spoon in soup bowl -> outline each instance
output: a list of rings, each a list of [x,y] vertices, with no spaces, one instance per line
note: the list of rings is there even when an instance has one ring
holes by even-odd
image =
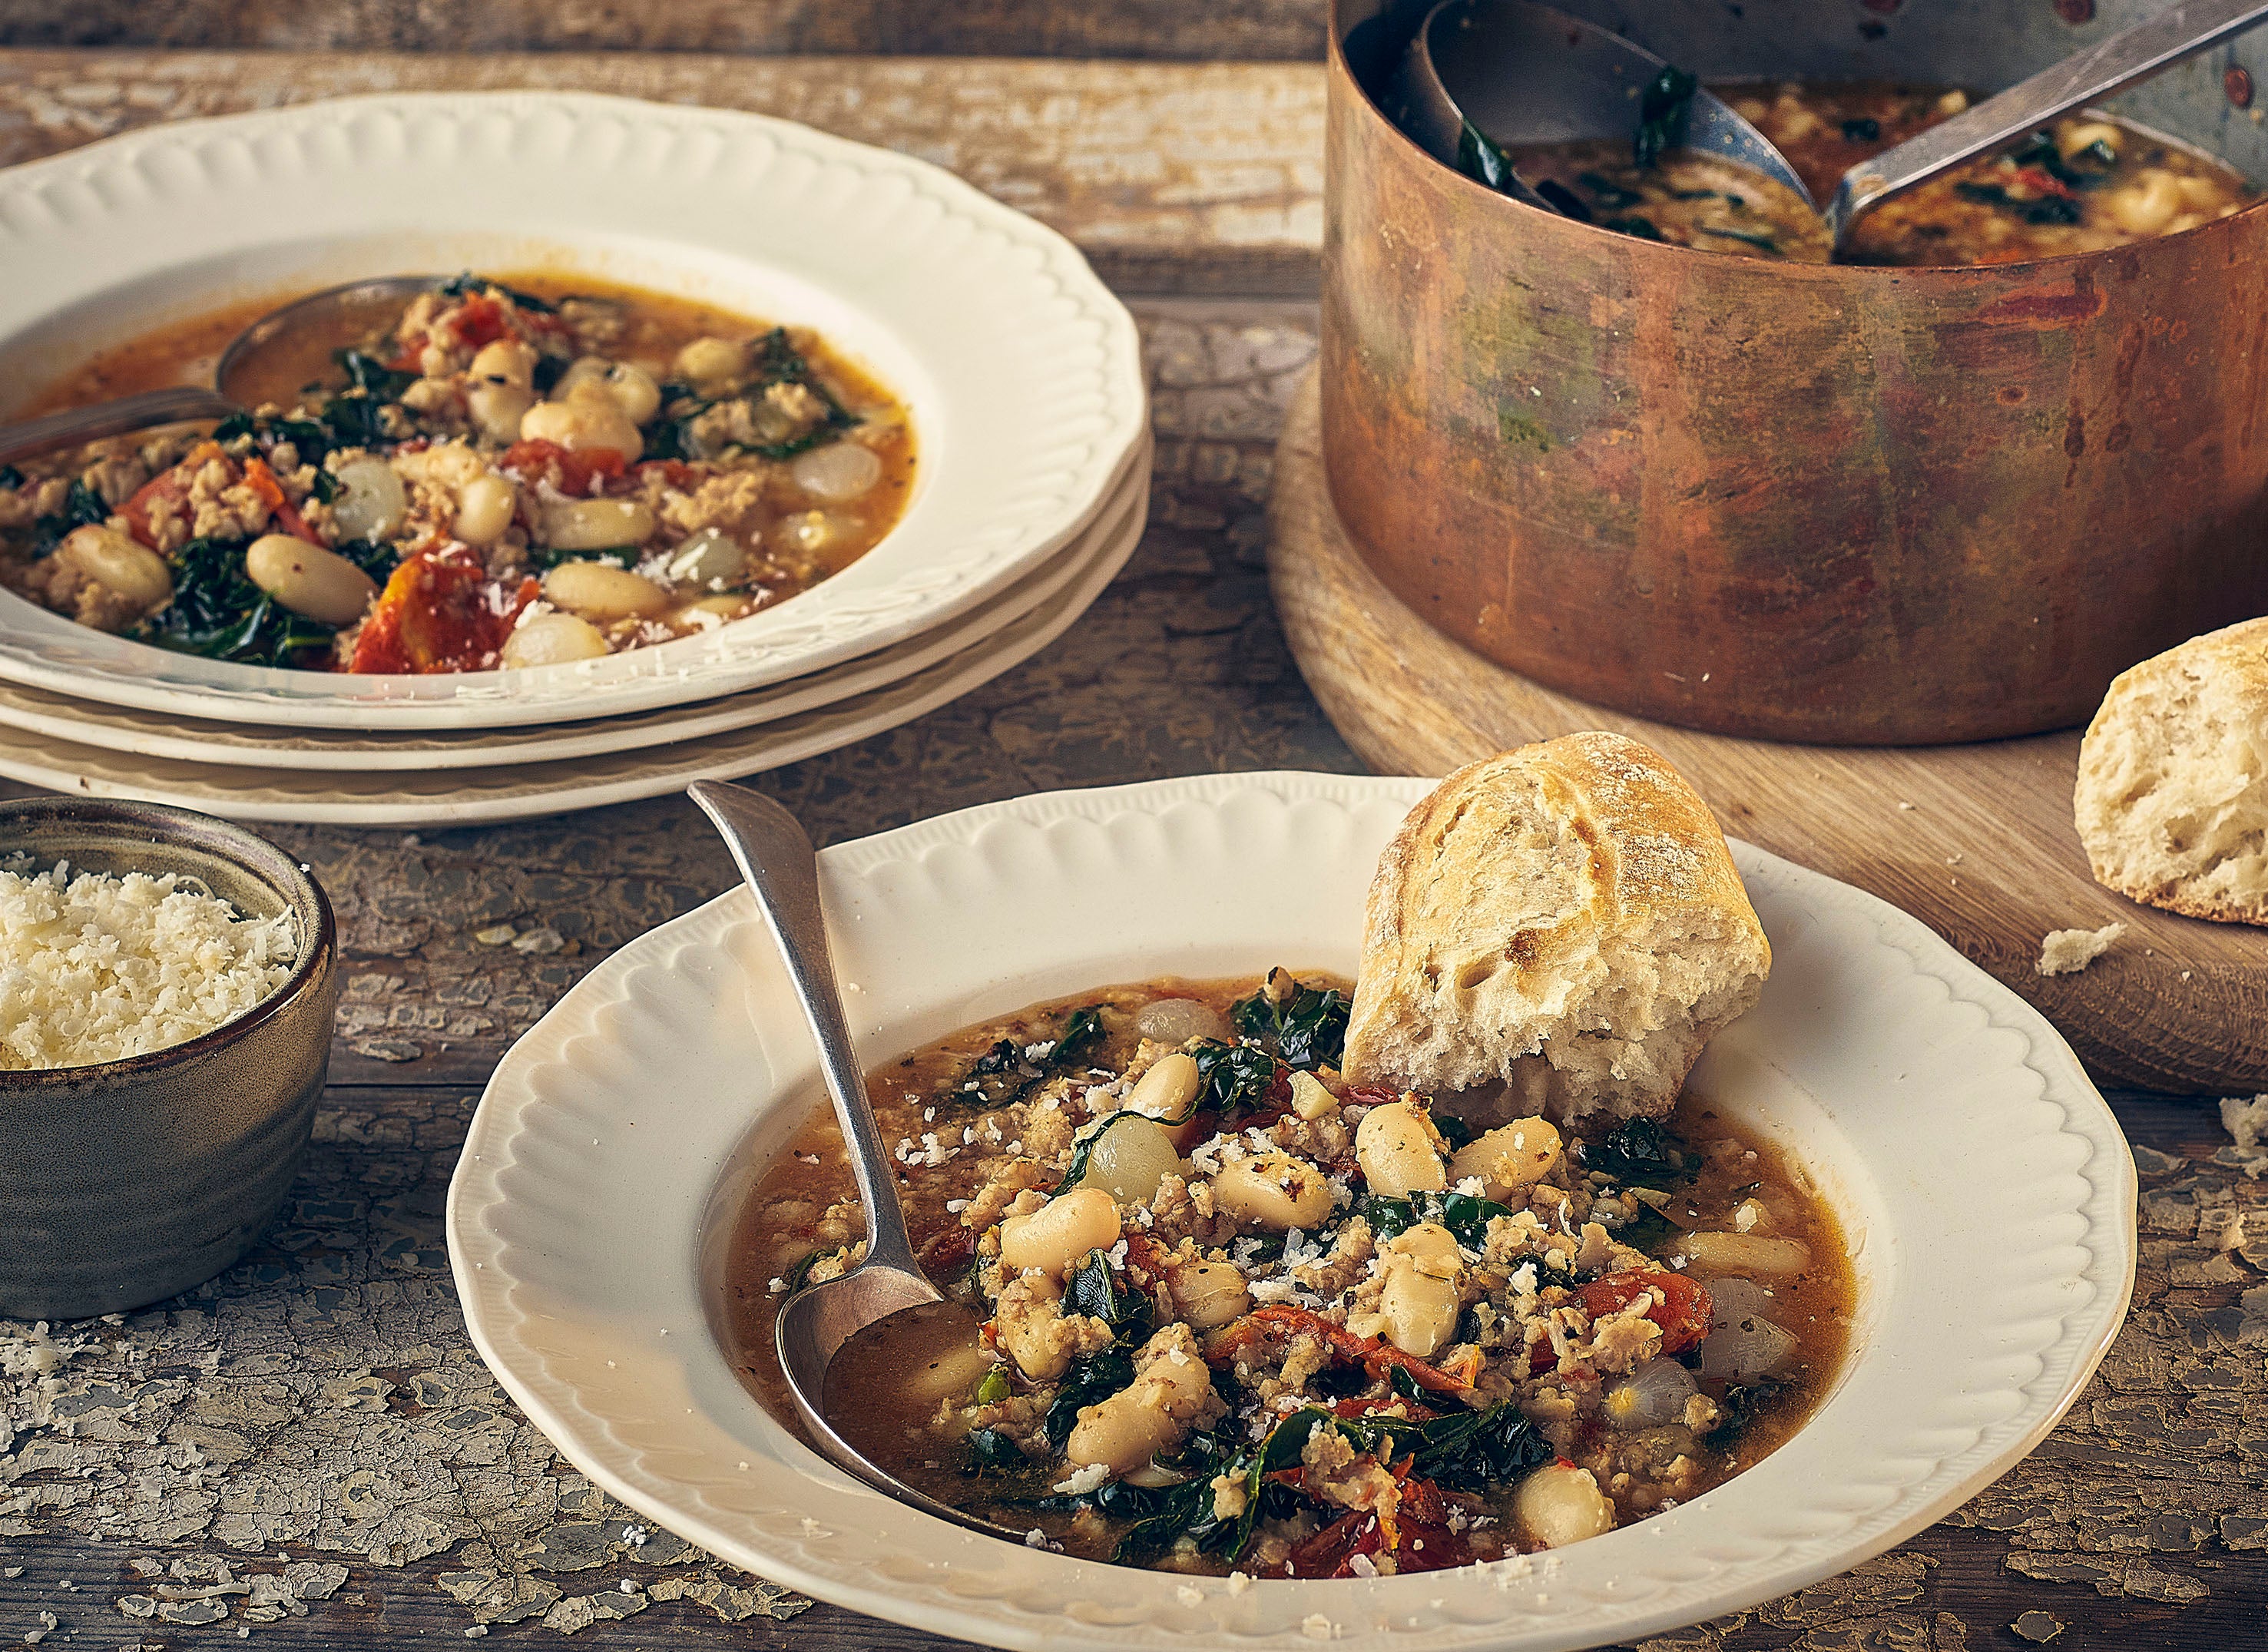
[[[892,1162],[871,1107],[841,1001],[825,930],[815,853],[799,822],[784,807],[760,793],[729,785],[699,780],[687,792],[725,839],[758,904],[817,1046],[821,1073],[835,1108],[865,1217],[867,1253],[862,1261],[836,1278],[806,1286],[784,1302],[776,1323],[776,1346],[792,1401],[810,1438],[831,1459],[873,1487],[937,1517],[1020,1542],[1026,1534],[976,1518],[917,1489],[878,1466],[845,1436],[830,1417],[829,1368],[847,1342],[895,1317],[933,1316],[947,1301],[920,1269],[898,1200]],[[870,1404],[888,1396],[850,1396]]]
[[[332,349],[394,321],[404,301],[438,284],[444,277],[423,275],[384,277],[346,284],[300,298],[261,317],[238,335],[218,358],[212,387],[184,385],[162,388],[0,426],[0,464],[82,443],[166,424],[227,418],[270,400],[288,406],[307,383],[310,368],[328,367]]]

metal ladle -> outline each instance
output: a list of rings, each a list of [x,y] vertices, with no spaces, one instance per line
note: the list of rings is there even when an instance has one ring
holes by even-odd
[[[442,277],[406,275],[347,284],[303,297],[258,319],[236,337],[217,360],[213,387],[175,386],[0,426],[0,465],[86,441],[170,424],[229,417],[268,400],[289,397],[299,387],[267,380],[275,361],[295,347],[330,346],[389,319],[405,299],[438,284]]]
[[[764,918],[819,1051],[821,1068],[846,1146],[866,1221],[866,1257],[838,1278],[806,1287],[786,1300],[776,1322],[776,1346],[792,1398],[811,1439],[831,1458],[865,1483],[928,1514],[990,1534],[1020,1541],[1023,1534],[976,1518],[912,1487],[873,1464],[837,1431],[824,1412],[827,1369],[836,1353],[854,1334],[895,1314],[946,1300],[919,1268],[905,1224],[888,1154],[870,1103],[839,996],[826,934],[814,852],[802,827],[784,807],[760,793],[728,785],[698,780],[687,793],[711,819],[729,847]]]
[[[1445,165],[1458,166],[1457,146],[1466,119],[1497,144],[1543,143],[1627,136],[1635,126],[1634,98],[1667,64],[1619,35],[1528,0],[1445,0],[1426,15],[1405,55],[1397,85],[1403,128]],[[2024,136],[2058,116],[2111,96],[2267,18],[2268,0],[2181,0],[2146,21],[2119,32],[1848,170],[1822,214],[1838,250],[1866,210],[1958,165]],[[1811,196],[1780,151],[1729,107],[1702,88],[1693,95],[1683,146],[1714,154],[1786,183],[1810,203]],[[1554,210],[1522,181],[1507,192],[1546,210]]]

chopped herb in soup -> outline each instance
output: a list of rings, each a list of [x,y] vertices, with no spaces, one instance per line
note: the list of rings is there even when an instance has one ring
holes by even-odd
[[[895,524],[910,491],[915,456],[903,409],[814,333],[740,317],[652,292],[556,278],[463,276],[369,317],[349,336],[291,340],[263,405],[214,426],[122,438],[0,475],[0,583],[83,623],[187,653],[265,666],[364,673],[477,671],[593,658],[713,630],[806,590],[863,556]],[[214,355],[273,299],[159,332],[95,358],[29,410],[52,410],[210,376]]]
[[[900,1195],[925,1265],[949,1301],[862,1331],[836,1356],[825,1403],[830,1420],[872,1460],[927,1493],[1029,1541],[1130,1565],[1260,1577],[1367,1576],[1453,1567],[1578,1541],[1691,1499],[1765,1456],[1799,1427],[1830,1385],[1846,1344],[1852,1287],[1838,1223],[1797,1166],[1692,1095],[1669,1121],[1626,1121],[1566,1134],[1544,1119],[1466,1119],[1422,1096],[1348,1084],[1336,1071],[1347,1008],[1344,983],[1275,971],[1263,982],[1160,981],[1067,998],[955,1034],[870,1074],[869,1092],[899,1162]],[[856,1264],[863,1221],[836,1128],[816,1118],[756,1186],[741,1217],[727,1288],[740,1354],[752,1386],[788,1419],[772,1324],[789,1292]]]
[[[1859,218],[1837,262],[1876,265],[1961,265],[2030,260],[2111,247],[2190,229],[2244,209],[2258,195],[2232,167],[2111,117],[2091,114],[2064,119],[2004,153],[1980,159],[1881,203]],[[1831,246],[1819,215],[1778,182],[1699,151],[1666,146],[1643,120],[1635,143],[1590,142],[1521,146],[1509,152],[1521,176],[1566,215],[1647,239],[1756,258],[1828,262]],[[1827,202],[1846,170],[1969,107],[1964,92],[1860,83],[1846,85],[1727,85],[1715,89],[1785,154],[1817,202]]]

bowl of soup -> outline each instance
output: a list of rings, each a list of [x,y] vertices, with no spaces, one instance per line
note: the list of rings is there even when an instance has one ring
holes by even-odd
[[[2117,672],[2177,640],[2268,608],[2268,353],[2258,345],[2268,321],[2268,134],[2232,108],[2214,56],[1879,207],[1836,263],[1814,227],[1696,159],[1638,173],[1626,152],[1519,157],[1580,203],[1580,217],[1538,210],[1434,160],[1395,126],[1385,107],[1395,66],[1425,5],[1340,0],[1331,45],[1322,376],[1324,451],[1335,506],[1365,559],[1406,603],[1446,635],[1545,685],[1636,714],[1729,734],[1837,744],[1926,743],[2021,734],[2084,721]],[[1775,7],[1704,15],[1648,0],[1609,11],[1577,0],[1566,9],[1629,33],[1728,98],[1780,144],[1822,200],[1842,169],[2146,14],[2147,5],[2106,4],[2080,26],[2035,4],[1983,4],[1957,18]]]

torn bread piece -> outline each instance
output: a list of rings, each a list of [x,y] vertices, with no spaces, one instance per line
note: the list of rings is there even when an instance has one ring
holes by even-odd
[[[2096,930],[2064,929],[2050,932],[2043,940],[2036,969],[2042,977],[2080,972],[2126,934],[2127,925],[2115,921]]]
[[[1450,776],[1411,812],[1382,857],[1369,893],[1364,948],[1344,1052],[1348,1077],[1434,1094],[1502,1084],[1509,1113],[1544,1113],[1561,1120],[1667,1114],[1707,1039],[1756,1002],[1770,969],[1771,951],[1714,815],[1661,756],[1628,737],[1597,732],[1569,735],[1485,759]]]

